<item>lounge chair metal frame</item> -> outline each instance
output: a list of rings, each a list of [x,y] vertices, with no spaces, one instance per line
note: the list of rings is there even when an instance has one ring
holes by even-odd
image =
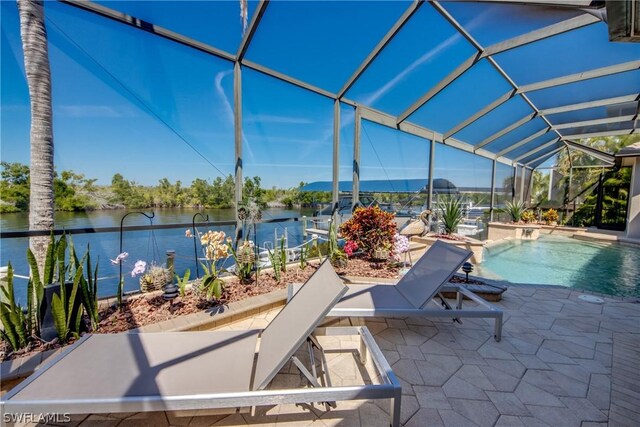
[[[315,366],[311,365],[311,373],[295,355],[290,358],[314,387],[303,389],[277,389],[230,393],[219,393],[190,396],[125,397],[114,400],[101,400],[91,399],[62,402],[55,399],[24,403],[10,401],[11,397],[26,387],[90,336],[85,336],[73,347],[54,357],[44,366],[5,395],[0,403],[0,415],[3,419],[5,413],[53,414],[63,412],[71,414],[163,411],[179,411],[213,409],[226,409],[261,406],[291,403],[295,404],[315,402],[331,403],[337,401],[380,399],[391,399],[390,412],[390,426],[400,426],[401,385],[369,331],[366,327],[354,326],[355,327],[319,328],[309,340],[315,347],[317,343],[315,336],[332,335],[359,335],[361,340],[359,354],[361,363],[365,364],[368,356],[373,361],[382,383],[378,384],[338,387],[332,386],[327,374],[326,361],[322,348],[321,358],[325,384],[320,384],[313,373]]]
[[[462,265],[472,256],[472,252],[437,240],[431,247],[414,265],[397,284],[350,284],[348,293],[328,312],[327,317],[379,317],[396,318],[417,317],[450,318],[459,323],[462,318],[487,318],[494,319],[494,339],[500,342],[502,334],[503,310],[486,301],[460,284],[449,283],[449,280]],[[456,292],[456,304],[453,308],[442,294],[444,292]],[[364,305],[360,308],[357,302],[347,303],[350,298],[358,298],[359,293],[370,295],[371,299],[360,300]],[[463,301],[465,297],[479,305],[481,308],[463,308]],[[297,283],[288,288],[288,298],[292,298],[300,287]],[[390,304],[387,298],[396,298],[396,304]],[[425,278],[420,274],[426,271]],[[390,290],[398,291],[392,293],[386,292]],[[449,269],[442,266],[448,265]],[[433,277],[428,276],[433,272]],[[428,306],[434,304],[433,308]]]
[[[311,327],[299,326],[298,331],[305,330],[307,335],[296,338],[294,346],[289,341],[283,356],[268,354],[266,363],[261,366],[259,358],[254,357],[251,375],[252,384],[247,391],[223,392],[192,394],[152,394],[117,396],[107,398],[95,397],[80,398],[76,397],[56,398],[56,389],[44,394],[45,397],[12,399],[32,384],[37,387],[37,380],[96,335],[85,335],[75,344],[52,358],[33,374],[0,399],[0,419],[5,419],[5,414],[43,414],[64,413],[73,414],[166,411],[185,411],[227,409],[234,413],[243,408],[278,404],[323,402],[330,406],[336,401],[368,399],[391,399],[390,426],[400,426],[401,385],[372,336],[366,327],[338,328],[316,328],[318,322],[325,316],[332,304],[328,303]],[[366,363],[367,357],[371,358],[380,383],[351,386],[331,386],[324,350],[315,337],[322,335],[345,335],[356,335],[360,336],[360,363]],[[264,389],[288,361],[292,361],[309,382],[312,387],[296,389]],[[323,274],[314,283],[315,288],[320,289],[322,279],[327,277],[337,280],[342,288],[332,302],[339,300],[346,290],[329,266],[325,266]],[[306,367],[294,354],[306,342],[311,367]],[[122,334],[116,338],[136,342],[145,336],[150,339],[149,335],[162,336],[168,333],[142,334]],[[319,350],[321,375],[318,382],[314,351]],[[267,328],[261,331],[260,348],[255,355],[260,353]],[[179,332],[173,334],[208,334],[195,332]],[[280,325],[289,320],[285,315],[280,321]],[[275,324],[282,310],[270,324]],[[247,335],[259,333],[255,331],[248,331]],[[73,378],[74,372],[69,372],[69,378]]]
[[[497,342],[501,341],[503,320],[503,311],[499,308],[483,299],[461,285],[456,285],[452,284],[441,287],[441,291],[436,295],[440,300],[440,304],[436,303],[435,298],[428,301],[422,308],[416,309],[403,309],[377,308],[373,309],[365,308],[361,309],[353,308],[344,308],[334,307],[326,317],[376,317],[395,318],[418,317],[445,318],[450,318],[461,323],[459,319],[466,318],[490,318],[494,319],[494,337]],[[455,308],[451,306],[441,292],[456,292],[456,301]],[[463,298],[466,297],[484,308],[483,309],[475,308],[463,309]],[[428,308],[429,303],[442,307]]]

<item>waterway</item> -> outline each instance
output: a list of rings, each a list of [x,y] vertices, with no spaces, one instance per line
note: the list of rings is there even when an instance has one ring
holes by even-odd
[[[125,280],[125,291],[134,291],[139,289],[139,277],[131,277],[130,273],[137,260],[159,264],[165,263],[167,250],[176,250],[176,273],[181,274],[189,267],[192,278],[196,276],[196,267],[194,247],[194,239],[185,237],[186,226],[181,228],[146,231],[128,231],[123,234],[123,244],[122,251],[129,254],[121,266]],[[120,267],[111,262],[120,252],[120,236],[119,232],[72,235],[73,242],[81,256],[90,244],[92,261],[99,264],[99,276],[98,293],[100,297],[114,295],[117,288]],[[76,213],[66,212],[55,212],[55,228],[60,229],[118,227],[122,216],[131,211],[123,210],[102,210]],[[191,223],[194,215],[200,213],[208,217],[210,222],[234,220],[234,209],[218,209],[200,210],[193,208],[167,208],[143,211],[148,214],[154,213],[153,224],[158,225],[162,224]],[[303,242],[303,222],[288,221],[277,223],[260,223],[257,228],[258,242],[261,247],[267,242],[274,242],[276,234],[279,238],[286,233],[289,247],[297,246]],[[0,240],[0,265],[5,266],[11,261],[16,275],[27,276],[29,271],[26,260],[27,238],[9,238]],[[21,231],[28,230],[28,213],[23,213],[3,214],[0,218],[0,230],[5,231]],[[312,209],[288,209],[270,208],[263,211],[263,220],[279,218],[298,218],[312,215]],[[19,300],[25,302],[27,279],[15,278],[15,292]],[[125,221],[125,226],[138,225],[147,225],[151,222],[142,215],[129,215]],[[198,232],[210,229],[223,230],[227,235],[234,236],[235,226],[223,227],[199,227]],[[196,245],[198,256],[202,256],[200,245]],[[199,215],[196,222],[205,222]]]

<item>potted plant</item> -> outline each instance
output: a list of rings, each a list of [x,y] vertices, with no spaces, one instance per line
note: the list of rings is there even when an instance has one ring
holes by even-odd
[[[141,292],[146,293],[161,290],[173,279],[171,271],[163,266],[153,264],[142,276],[139,281]]]

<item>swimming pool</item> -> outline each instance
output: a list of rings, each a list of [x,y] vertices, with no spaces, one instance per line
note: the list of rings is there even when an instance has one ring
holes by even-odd
[[[528,283],[558,285],[588,290],[610,295],[627,296],[640,296],[640,249],[616,244],[605,244],[581,241],[568,237],[543,235],[536,241],[509,240],[489,248],[485,248],[485,261],[476,267],[476,274],[483,277],[506,280],[515,283]]]

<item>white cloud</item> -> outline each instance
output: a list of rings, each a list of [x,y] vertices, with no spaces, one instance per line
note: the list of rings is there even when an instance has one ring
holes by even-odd
[[[245,115],[242,120],[247,123],[271,123],[294,124],[313,124],[316,122],[309,118],[301,117],[281,116],[277,115],[261,114],[254,114],[250,115]]]
[[[113,118],[134,117],[137,115],[134,110],[127,106],[90,105],[61,105],[54,108],[54,115],[58,115],[62,117],[77,118]]]
[[[367,96],[363,103],[366,105],[371,105],[395,87],[400,82],[413,72],[420,66],[430,60],[438,54],[452,45],[462,36],[458,33],[455,33],[443,42],[421,56],[417,59],[405,69],[384,85],[374,92]]]

